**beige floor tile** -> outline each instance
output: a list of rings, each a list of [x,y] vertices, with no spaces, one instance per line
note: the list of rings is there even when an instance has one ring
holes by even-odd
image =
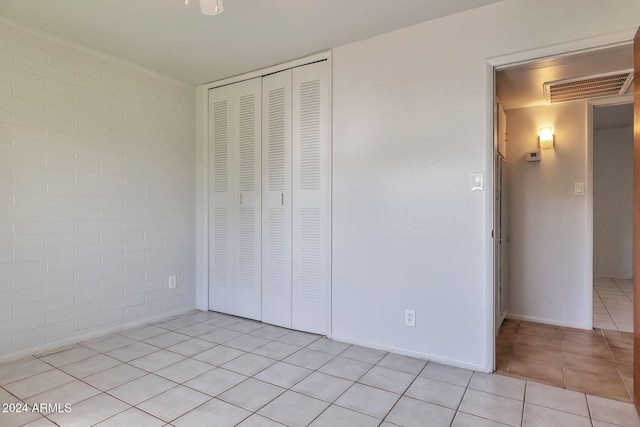
[[[609,399],[588,395],[587,400],[592,418],[595,420],[602,421],[622,426],[633,427],[640,427],[640,418],[633,404],[621,402]]]
[[[113,350],[106,353],[106,355],[117,359],[123,362],[129,362],[133,360],[150,354],[159,351],[158,348],[145,343],[140,342],[136,342],[130,345]]]
[[[304,332],[296,331],[292,331],[276,339],[277,341],[296,346],[301,347],[307,346],[321,338],[319,335]]]
[[[284,392],[286,389],[251,378],[230,389],[218,396],[219,399],[223,400],[251,411],[256,411],[275,398]]]
[[[453,423],[452,422],[451,427],[506,427],[507,424],[500,423],[473,415],[467,414],[463,412],[458,411],[455,416]]]
[[[263,356],[251,353],[246,353],[222,365],[223,368],[248,376],[252,376],[262,371],[277,362],[276,360]]]
[[[411,374],[419,374],[426,365],[428,361],[421,359],[415,358],[408,356],[400,355],[392,353],[388,353],[377,365],[380,366]]]
[[[281,362],[277,362],[277,363],[267,368],[256,375],[255,376],[256,379],[286,388],[290,388],[313,372],[307,369]]]
[[[224,392],[242,382],[246,380],[246,376],[220,368],[215,368],[205,373],[200,375],[185,383],[184,385],[214,397]]]
[[[101,394],[100,390],[97,389],[88,385],[83,382],[76,380],[28,398],[24,400],[30,404],[39,403],[69,403],[73,405],[86,399]]]
[[[155,352],[131,361],[129,363],[134,366],[149,372],[153,372],[175,363],[185,358],[183,356],[164,350],[160,350]]]
[[[526,382],[523,380],[497,375],[487,374],[478,372],[474,372],[471,380],[469,384],[469,388],[519,400],[523,400],[524,398],[525,388]]]
[[[441,426],[444,427],[449,427],[455,414],[454,410],[446,408],[426,402],[406,397],[402,397],[394,407],[385,419],[391,423],[406,427],[421,427],[425,425],[425,421],[428,420],[428,425],[435,427]]]
[[[523,406],[523,402],[521,401],[479,391],[468,389],[465,394],[461,403],[459,410],[466,413],[499,422],[516,426],[520,426]]]
[[[127,404],[106,394],[100,394],[73,405],[70,412],[56,413],[48,415],[51,420],[63,426],[90,426],[105,420],[131,407]]]
[[[41,360],[52,365],[56,367],[60,367],[69,364],[91,357],[98,355],[99,353],[91,349],[82,346],[78,346],[73,348],[46,356],[41,358]],[[1,377],[0,379],[0,385],[1,383]]]
[[[129,382],[110,390],[108,393],[132,405],[136,405],[159,394],[177,386],[177,384],[164,378],[151,374],[144,375],[145,376]]]
[[[223,344],[236,338],[240,337],[242,334],[238,332],[222,328],[217,329],[202,335],[199,335],[198,338],[204,340],[219,344]]]
[[[363,375],[374,366],[368,363],[351,359],[345,358],[341,356],[337,356],[319,369],[319,371],[324,373],[354,381],[358,380]]]
[[[420,376],[429,378],[457,385],[466,387],[470,381],[473,371],[449,366],[431,362],[429,362],[425,367],[420,374]]]
[[[272,341],[267,343],[260,347],[256,348],[253,352],[255,354],[267,357],[272,359],[281,360],[300,350],[300,347],[295,346],[283,343],[276,341]]]
[[[292,427],[302,427],[306,426],[328,407],[328,403],[308,396],[291,391],[287,391],[278,397],[258,411],[259,414]]]
[[[137,405],[138,408],[148,413],[165,421],[169,422],[183,415],[212,398],[207,395],[183,386],[177,386]]]
[[[6,390],[21,399],[27,398],[65,384],[75,381],[75,378],[57,369],[53,369],[24,379],[19,381],[7,384],[3,386]]]
[[[400,394],[404,393],[416,377],[415,375],[409,374],[378,366],[374,366],[363,376],[357,382]]]
[[[352,345],[339,356],[360,361],[371,364],[375,364],[379,362],[387,353],[386,351],[378,350],[360,346],[356,345]]]
[[[167,333],[166,329],[150,325],[141,327],[121,332],[120,334],[140,341],[144,340],[163,334]]]
[[[166,378],[177,383],[182,383],[192,379],[214,368],[214,367],[206,363],[191,359],[184,359],[174,364],[170,365],[155,372],[156,375]]]
[[[405,394],[407,396],[446,407],[453,409],[457,409],[461,401],[465,391],[464,387],[423,377],[418,377],[411,385]]]
[[[185,341],[191,339],[190,336],[174,332],[169,332],[144,340],[145,343],[161,348],[166,348]]]
[[[326,338],[321,338],[306,347],[311,350],[319,351],[334,355],[338,355],[343,352],[351,346],[348,344],[336,341],[330,340]]]
[[[216,346],[216,344],[203,340],[197,338],[193,338],[188,340],[184,341],[166,348],[166,350],[182,355],[186,357],[190,357],[194,355],[202,352]]]
[[[116,366],[122,364],[122,362],[114,358],[101,354],[70,364],[58,368],[77,378],[83,378]]]
[[[354,383],[351,381],[319,372],[313,372],[313,373],[301,381],[291,389],[295,391],[328,402],[332,402],[345,392]]]
[[[380,420],[336,405],[333,405],[328,408],[310,424],[310,427],[331,427],[342,426],[365,427],[375,427],[379,425]]]
[[[253,414],[238,425],[238,427],[283,427],[284,425],[257,414]]]
[[[228,347],[220,345],[210,349],[192,356],[195,359],[216,366],[220,366],[236,358],[245,354],[245,352]]]
[[[287,357],[282,361],[309,369],[316,370],[318,369],[330,361],[333,357],[332,355],[325,353],[304,348],[303,348]]]
[[[131,408],[103,421],[96,425],[95,427],[121,427],[125,426],[146,427],[161,427],[165,425],[165,422],[161,420],[135,408]]]
[[[245,334],[238,337],[225,343],[225,346],[244,351],[252,351],[270,342],[268,339],[251,335]]]
[[[590,418],[577,415],[528,403],[525,404],[523,419],[523,427],[547,427],[551,426],[574,427],[591,427],[592,425]]]
[[[147,374],[147,372],[127,364],[123,364],[83,378],[83,381],[101,390],[108,390],[126,383],[130,381],[141,377]]]
[[[381,419],[383,419],[399,399],[400,395],[374,388],[369,386],[359,384],[355,384],[334,402],[337,405]]]
[[[85,347],[87,347],[93,350],[101,353],[105,353],[137,342],[137,341],[133,339],[119,334],[115,334],[107,337],[81,343]]]
[[[217,399],[212,399],[177,419],[171,423],[177,427],[198,427],[203,426],[228,427],[233,427],[251,415],[251,412]]]
[[[525,400],[526,402],[571,413],[582,416],[589,416],[586,398],[584,393],[559,388],[530,381],[527,384]]]

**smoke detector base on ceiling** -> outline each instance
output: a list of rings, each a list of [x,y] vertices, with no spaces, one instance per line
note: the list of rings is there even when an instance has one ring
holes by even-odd
[[[580,100],[622,95],[626,93],[634,78],[633,70],[624,70],[609,73],[570,79],[567,79],[544,83],[543,87],[545,96],[547,102],[552,104]]]

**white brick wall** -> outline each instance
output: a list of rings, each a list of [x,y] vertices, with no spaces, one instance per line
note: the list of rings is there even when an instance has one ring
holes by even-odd
[[[195,114],[195,89],[133,65],[0,19],[0,221],[0,359],[61,340],[69,340],[195,306]],[[178,275],[177,288],[168,290],[168,275]]]
[[[594,276],[601,277],[631,278],[633,263],[632,257],[633,249],[633,127],[628,127],[619,129],[602,130],[594,132],[594,166]]]

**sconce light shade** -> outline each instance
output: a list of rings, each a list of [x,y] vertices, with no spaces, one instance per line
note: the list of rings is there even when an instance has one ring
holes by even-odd
[[[552,127],[543,127],[539,129],[539,145],[540,149],[550,149],[554,147],[555,137]]]

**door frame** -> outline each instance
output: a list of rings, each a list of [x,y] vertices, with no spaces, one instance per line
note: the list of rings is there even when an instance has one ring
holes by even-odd
[[[553,57],[587,53],[604,49],[632,44],[636,31],[633,29],[586,39],[489,58],[485,59],[485,74],[486,84],[485,109],[487,116],[486,120],[485,151],[487,178],[486,188],[491,189],[487,192],[485,201],[488,211],[485,225],[488,232],[487,242],[485,247],[487,255],[487,272],[486,283],[488,284],[485,299],[486,306],[491,308],[486,314],[485,334],[486,338],[485,355],[487,366],[491,366],[494,372],[496,367],[496,310],[500,310],[496,303],[496,290],[495,241],[492,235],[495,219],[495,159],[497,154],[495,150],[496,97],[495,74],[498,70],[521,65]],[[589,304],[592,304],[592,285],[591,287]],[[592,247],[591,250],[591,261],[588,265],[592,266]],[[589,192],[591,180],[587,181]],[[591,216],[591,233],[593,233]]]
[[[594,111],[596,107],[609,106],[634,103],[633,94],[627,94],[627,95],[610,98],[603,98],[587,101],[587,171],[585,185],[585,195],[587,203],[587,244],[586,248],[588,261],[587,269],[588,267],[587,276],[590,277],[591,289],[593,289],[593,285],[594,273],[593,269],[594,243],[594,195],[593,191],[594,183],[593,171],[594,165],[594,158],[593,154],[594,142]],[[593,328],[593,290],[591,290],[592,297],[589,303],[592,305],[591,314],[591,324]]]

